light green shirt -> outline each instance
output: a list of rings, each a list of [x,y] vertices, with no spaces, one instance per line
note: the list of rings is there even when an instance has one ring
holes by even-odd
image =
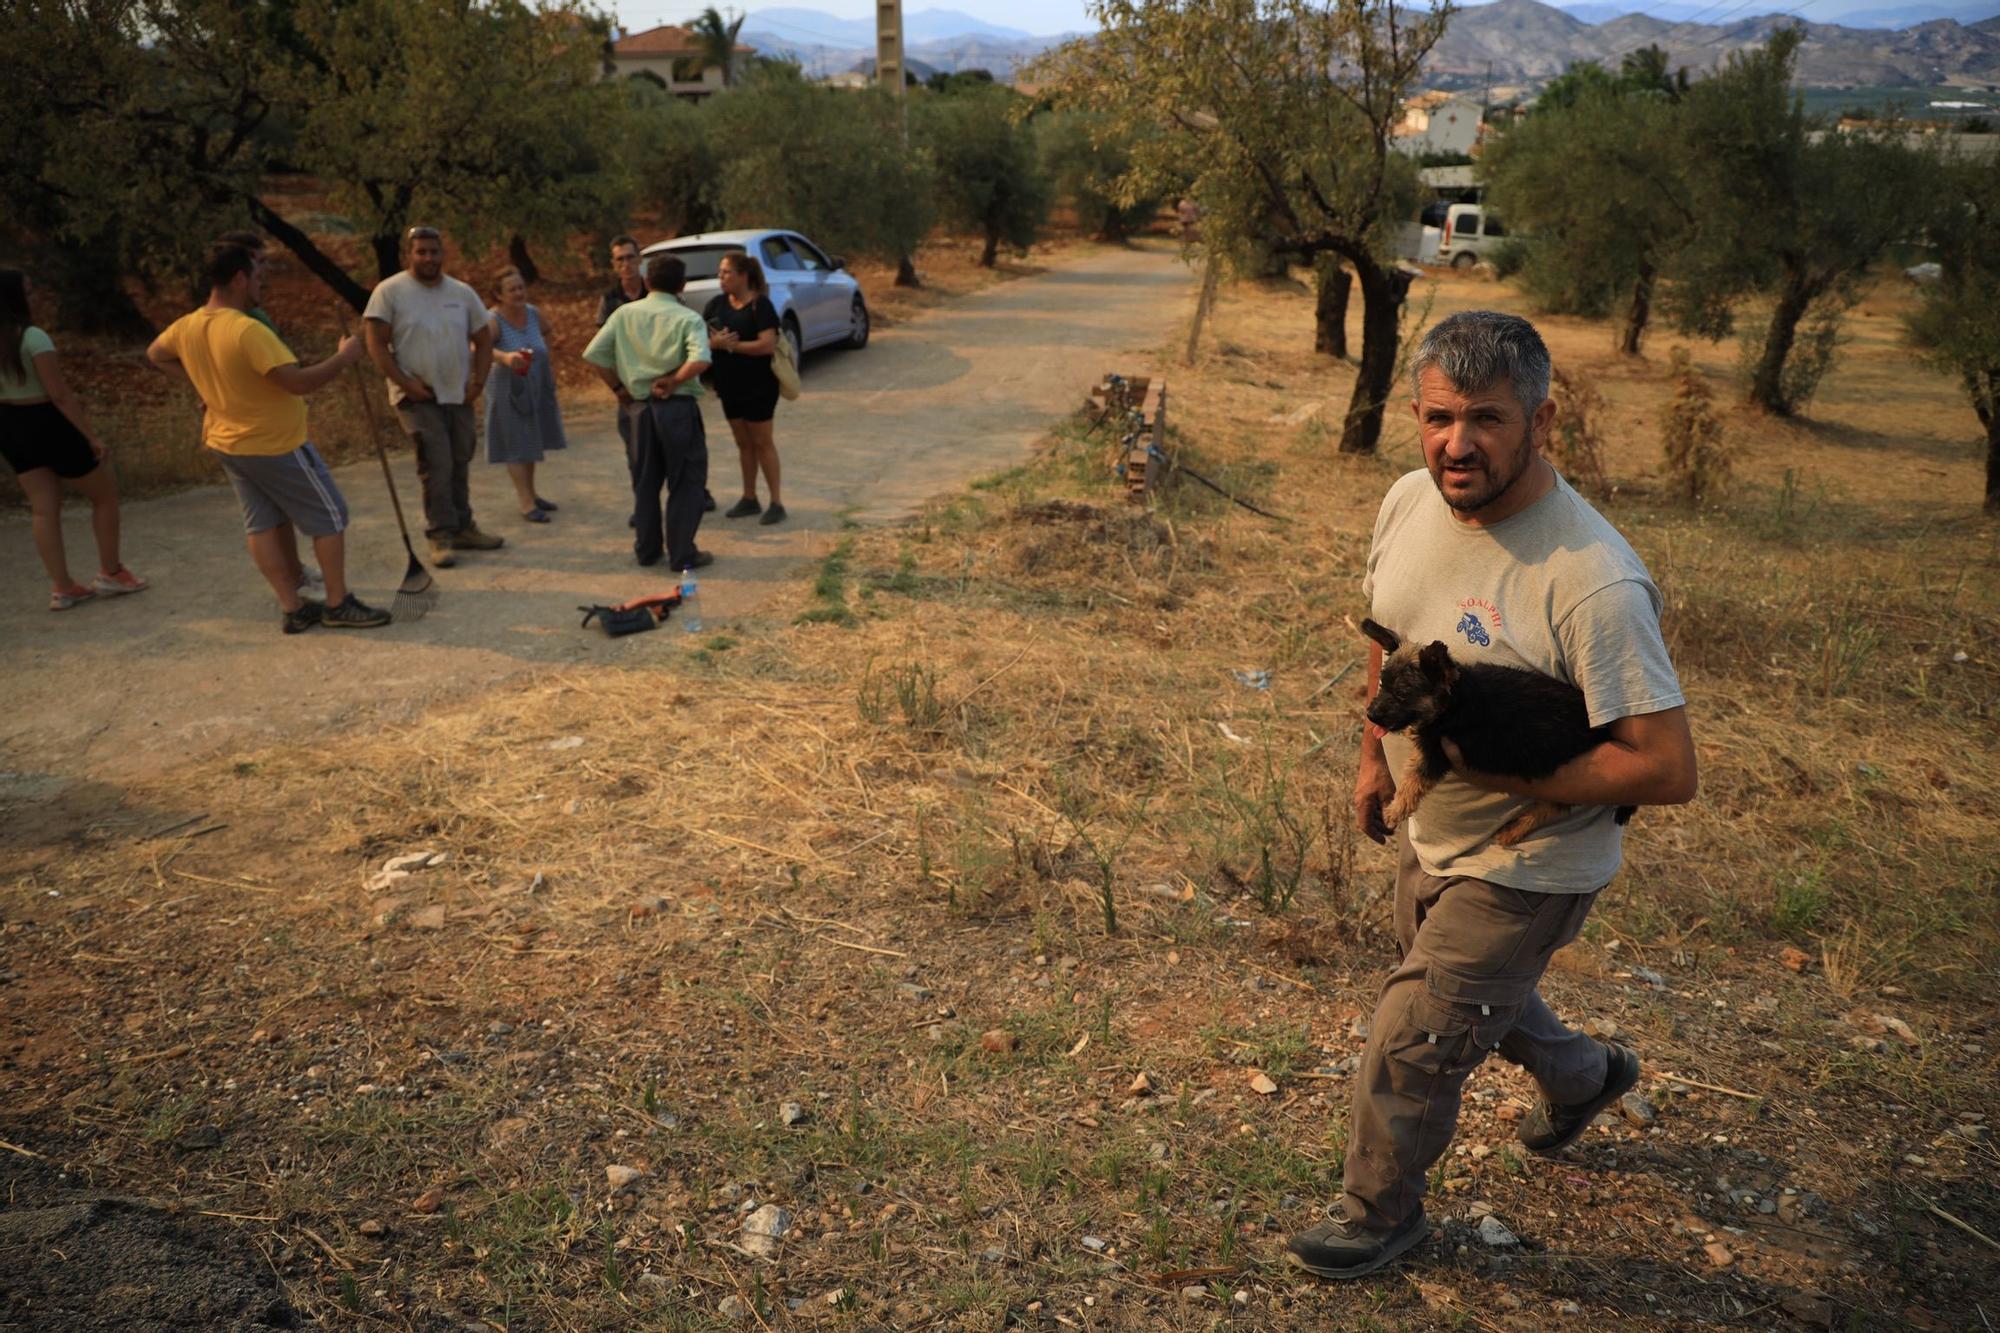
[[[23,333],[19,349],[24,375],[16,378],[4,364],[0,362],[0,401],[13,402],[38,402],[48,397],[35,364],[35,357],[55,350],[53,342],[45,331],[35,326],[30,326]]]
[[[701,317],[667,293],[654,291],[613,311],[588,344],[582,356],[589,363],[614,370],[633,398],[643,400],[650,396],[654,381],[692,362],[711,362],[712,356],[706,327]],[[676,395],[699,397],[703,391],[698,379],[689,379],[675,390]]]

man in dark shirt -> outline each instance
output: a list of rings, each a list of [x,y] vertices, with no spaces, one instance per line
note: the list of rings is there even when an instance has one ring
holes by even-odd
[[[601,296],[594,324],[600,329],[617,308],[645,297],[648,291],[639,244],[630,234],[621,234],[611,239],[610,258],[617,282]],[[635,449],[630,421],[622,406],[616,419],[617,430],[625,451],[630,481],[636,495],[641,464]],[[704,512],[713,511],[717,507],[712,494],[704,491]],[[637,527],[637,513],[628,518],[628,526]]]

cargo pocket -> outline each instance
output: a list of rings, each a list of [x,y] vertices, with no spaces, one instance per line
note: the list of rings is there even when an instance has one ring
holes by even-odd
[[[1391,1057],[1425,1074],[1460,1073],[1469,1071],[1481,1062],[1491,1046],[1482,1046],[1475,1040],[1473,1016],[1459,1007],[1439,1002],[1425,989],[1412,990],[1409,1009],[1397,1044],[1387,1052]]]
[[[1533,985],[1532,979],[1475,977],[1460,973],[1432,962],[1426,969],[1424,998],[1441,1010],[1448,1011],[1463,1024],[1477,1050],[1473,1063],[1496,1047],[1517,1022]]]

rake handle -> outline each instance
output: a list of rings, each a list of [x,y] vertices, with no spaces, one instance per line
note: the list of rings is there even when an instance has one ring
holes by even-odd
[[[401,534],[408,552],[415,559],[414,548],[409,535],[406,521],[380,429],[379,421],[374,412],[358,362],[349,366],[353,373],[351,379],[357,397],[360,401],[391,498]],[[336,304],[335,309],[342,337],[350,335],[346,308]]]

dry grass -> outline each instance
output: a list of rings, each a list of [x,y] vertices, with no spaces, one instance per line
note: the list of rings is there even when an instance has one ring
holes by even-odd
[[[1246,1327],[1543,1328],[1568,1301],[1591,1327],[1767,1326],[1782,1307],[1880,1327],[1996,1304],[1989,1252],[1927,1211],[1934,1203],[1994,1235],[1991,1149],[1944,1131],[1993,1102],[1997,621],[1991,523],[1979,518],[1970,418],[1942,381],[1906,369],[1888,338],[1851,347],[1801,426],[1728,418],[1744,448],[1734,489],[1698,512],[1665,498],[1657,475],[1665,371],[1604,356],[1602,328],[1549,320],[1556,355],[1601,392],[1610,509],[1662,582],[1704,764],[1703,800],[1634,821],[1625,871],[1547,986],[1566,1011],[1610,1016],[1646,1055],[1660,1127],[1608,1126],[1553,1168],[1510,1146],[1530,1085],[1511,1067],[1482,1069],[1432,1207],[1447,1236],[1401,1278],[1351,1289],[1302,1282],[1273,1262],[1275,1242],[1335,1189],[1355,1019],[1387,960],[1385,855],[1347,830],[1362,645],[1350,625],[1374,505],[1415,452],[1401,415],[1377,460],[1331,454],[1349,375],[1309,353],[1309,298],[1239,290],[1218,302],[1211,355],[1173,388],[1183,458],[1292,521],[1279,526],[1178,485],[1148,514],[1126,508],[1080,424],[1062,428],[1039,463],[989,480],[905,527],[845,533],[778,617],[660,648],[657,668],[556,674],[400,725],[242,755],[18,823],[7,851],[8,966],[39,1003],[10,1019],[0,1132],[110,1186],[244,1218],[301,1305],[322,1318],[547,1328],[704,1327],[732,1293],[775,1326],[1210,1328],[1228,1307]],[[790,1208],[799,1230],[775,1266],[735,1248],[745,1198]],[[1462,1221],[1467,1199],[1491,1201],[1532,1249],[1490,1257]],[[385,856],[423,846],[452,860],[378,896],[361,884]],[[1447,279],[1432,314],[1512,298],[1492,284]],[[221,1123],[225,1149],[192,1159],[169,1147],[180,1125]],[[648,1170],[634,1201],[608,1195],[605,1164]],[[1875,1012],[1906,1020],[1918,1044],[1868,1035]],[[1709,1234],[1737,1255],[1726,1274],[1702,1257]],[[1778,962],[1788,943],[1817,957],[1806,976]],[[1771,1216],[1730,1189],[1786,1200]]]

